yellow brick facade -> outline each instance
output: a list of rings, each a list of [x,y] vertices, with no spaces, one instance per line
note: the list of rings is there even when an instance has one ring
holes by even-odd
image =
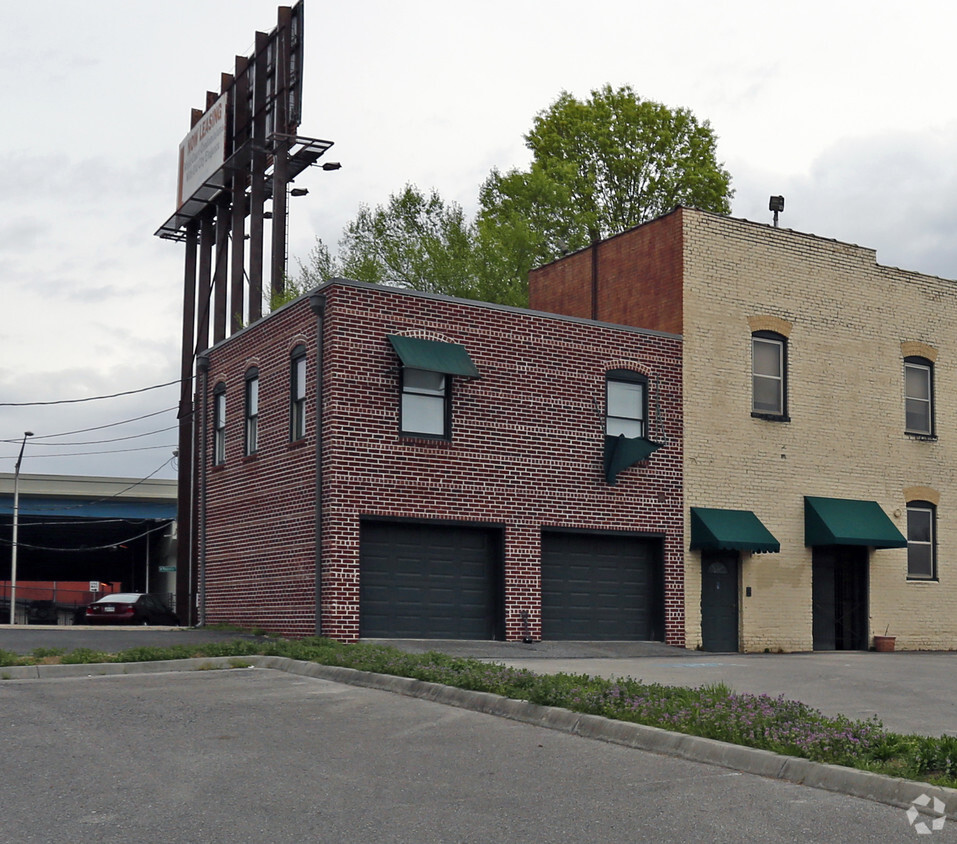
[[[684,417],[686,538],[690,537],[690,506],[752,510],[781,543],[780,554],[741,554],[739,598],[739,645],[743,652],[812,650],[812,549],[804,546],[804,495],[876,501],[898,529],[907,536],[907,501],[928,501],[937,506],[937,579],[927,582],[907,579],[907,549],[868,550],[868,643],[874,634],[896,636],[898,649],[952,649],[957,645],[957,282],[878,265],[874,250],[800,233],[694,211],[683,210]],[[787,337],[787,422],[752,417],[751,334],[768,329]],[[935,439],[905,435],[904,357],[916,354],[933,362]],[[686,646],[701,646],[701,555],[686,544]]]

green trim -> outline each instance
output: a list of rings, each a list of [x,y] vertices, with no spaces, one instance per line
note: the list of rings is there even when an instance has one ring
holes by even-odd
[[[908,542],[876,501],[827,498],[805,496],[805,546],[838,545],[865,546],[877,548],[905,548]]]
[[[618,474],[625,469],[648,458],[650,454],[662,447],[663,444],[654,442],[642,437],[629,438],[622,434],[618,437],[605,435],[604,458],[605,477],[608,484],[612,485],[616,483]]]
[[[386,336],[405,367],[473,378],[481,377],[463,345],[395,335]]]
[[[741,550],[759,553],[776,553],[780,551],[780,543],[769,531],[752,511],[691,507],[691,550]]]

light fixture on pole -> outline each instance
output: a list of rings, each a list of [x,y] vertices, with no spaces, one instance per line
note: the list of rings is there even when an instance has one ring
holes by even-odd
[[[769,200],[769,210],[773,212],[773,226],[776,228],[779,224],[778,217],[779,213],[784,211],[784,196],[771,196]]]
[[[33,432],[25,431],[23,437],[18,458],[15,465],[12,533],[11,584],[9,624],[15,625],[17,565],[18,533],[19,493],[19,474],[25,446],[26,438],[33,436]]]

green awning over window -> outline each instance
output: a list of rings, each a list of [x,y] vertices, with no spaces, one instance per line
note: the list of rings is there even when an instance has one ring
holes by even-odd
[[[752,511],[691,507],[691,550],[744,550],[754,552],[780,552],[780,543]]]
[[[468,377],[480,377],[478,371],[463,345],[395,335],[386,335],[401,360],[403,365],[410,368]]]
[[[611,485],[616,483],[618,473],[631,466],[649,457],[652,453],[664,445],[654,442],[642,437],[629,438],[624,435],[614,436],[605,436],[604,458],[605,474],[607,483]]]
[[[876,548],[905,548],[908,542],[876,501],[827,498],[805,496],[805,546],[836,545],[870,546]]]

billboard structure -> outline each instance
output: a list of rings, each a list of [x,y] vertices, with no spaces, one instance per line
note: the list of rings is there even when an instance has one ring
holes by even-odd
[[[179,146],[177,188],[174,214],[154,233],[159,237],[185,244],[183,324],[179,416],[179,462],[177,591],[177,612],[191,624],[201,612],[201,596],[196,592],[196,502],[201,491],[192,486],[195,447],[193,373],[198,354],[242,326],[261,317],[267,267],[270,293],[282,293],[285,283],[289,183],[328,152],[333,142],[298,135],[302,108],[303,28],[304,0],[291,7],[279,7],[277,28],[268,33],[256,32],[254,53],[235,57],[234,73],[222,73],[220,92],[207,91],[205,107],[191,111],[190,129]],[[338,164],[328,163],[323,169],[338,169]]]

